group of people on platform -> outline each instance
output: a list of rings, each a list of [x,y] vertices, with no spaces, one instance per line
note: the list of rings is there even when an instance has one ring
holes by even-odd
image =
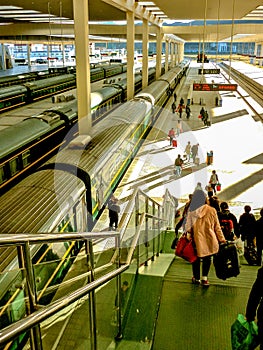
[[[174,95],[174,101],[173,101],[171,106],[173,114],[175,114],[176,111],[178,114],[180,119],[182,118],[182,114],[185,109],[186,117],[188,119],[189,119],[191,115],[191,112],[190,105],[188,104],[185,106],[183,97],[180,100],[178,106],[176,106],[176,102],[177,96],[175,92]]]
[[[193,275],[192,280],[192,284],[200,284],[204,287],[209,287],[208,276],[210,269],[212,258],[219,250],[219,245],[230,240],[235,240],[238,238],[252,244],[256,241],[257,253],[257,265],[261,266],[258,272],[257,278],[252,287],[248,300],[246,311],[246,317],[249,322],[253,321],[257,315],[258,331],[259,335],[260,349],[263,350],[263,273],[262,260],[263,238],[263,207],[260,211],[260,217],[257,221],[249,205],[244,205],[244,212],[240,215],[239,220],[230,210],[227,202],[219,200],[212,191],[205,192],[202,188],[201,183],[198,183],[193,193],[189,195],[189,199],[186,204],[183,211],[182,216],[175,228],[176,235],[181,225],[189,237],[193,239],[198,258],[192,265],[192,271]],[[230,231],[225,229],[224,222],[232,221],[232,226]]]

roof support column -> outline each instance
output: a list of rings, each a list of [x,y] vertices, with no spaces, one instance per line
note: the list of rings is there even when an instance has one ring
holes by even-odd
[[[142,51],[143,56],[142,61],[142,89],[144,89],[148,84],[148,53],[149,41],[149,37],[148,20],[144,19],[142,24],[143,28],[142,38],[143,42],[142,45],[143,53]]]
[[[30,59],[31,53],[31,44],[27,44],[27,53],[28,67],[31,67],[31,57]]]
[[[159,27],[157,27],[156,34],[156,79],[158,79],[160,77],[161,73],[161,67],[162,49],[162,45],[163,33],[161,33],[161,28]]]
[[[127,25],[127,100],[132,99],[134,96],[134,38],[135,34],[134,21],[134,14],[133,12],[128,10],[126,13]]]
[[[0,69],[5,70],[7,69],[6,64],[6,55],[5,46],[3,42],[1,45],[1,64],[2,68]]]
[[[263,66],[263,42],[259,43],[258,44],[258,49],[259,65],[262,66]]]
[[[173,42],[171,42],[171,66],[174,67],[175,67],[177,63],[176,62],[176,44],[173,40]]]
[[[182,43],[178,44],[178,50],[179,48],[178,53],[178,63],[182,62],[184,58],[184,45],[185,44]]]
[[[168,66],[169,52],[169,47],[170,45],[169,40],[166,39],[165,44],[165,74],[168,70]]]
[[[91,120],[90,107],[90,95],[91,91],[90,82],[89,49],[89,42],[88,37],[89,33],[88,26],[88,0],[73,0],[74,20],[75,41],[76,61],[76,79],[77,87],[78,109],[79,133],[81,135],[88,134],[92,126]]]

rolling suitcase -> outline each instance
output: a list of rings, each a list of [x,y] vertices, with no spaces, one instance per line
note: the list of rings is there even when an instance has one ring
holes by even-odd
[[[177,147],[177,141],[178,140],[174,139],[172,141],[172,147]]]
[[[197,157],[195,159],[195,163],[194,161],[195,165],[200,165],[200,159],[201,158]]]
[[[214,256],[213,260],[215,268],[216,275],[219,279],[223,279],[224,280],[231,277],[236,277],[240,272],[240,267],[239,258],[235,244],[232,242],[228,242],[228,243],[220,245],[219,252]]]
[[[248,245],[246,241],[245,243],[244,250],[244,256],[249,265],[258,265],[257,253],[255,248],[253,244],[254,243],[249,244]]]

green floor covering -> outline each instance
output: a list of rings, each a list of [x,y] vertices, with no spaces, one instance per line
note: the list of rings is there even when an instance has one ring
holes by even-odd
[[[170,267],[165,277],[163,287],[159,312],[157,321],[157,325],[152,350],[231,350],[230,328],[238,313],[244,313],[248,296],[252,285],[256,277],[258,267],[248,266],[244,260],[241,260],[241,264],[240,275],[229,279],[225,281],[219,280],[215,275],[214,267],[212,266],[209,274],[210,286],[209,288],[191,284],[191,265],[179,258],[176,258]]]

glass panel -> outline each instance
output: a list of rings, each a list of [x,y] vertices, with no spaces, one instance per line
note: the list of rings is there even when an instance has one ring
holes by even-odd
[[[1,295],[0,316],[0,329],[1,329],[25,317],[26,312],[26,308],[25,299],[26,299],[24,287],[23,276],[24,274],[22,269],[15,269],[0,274]]]

